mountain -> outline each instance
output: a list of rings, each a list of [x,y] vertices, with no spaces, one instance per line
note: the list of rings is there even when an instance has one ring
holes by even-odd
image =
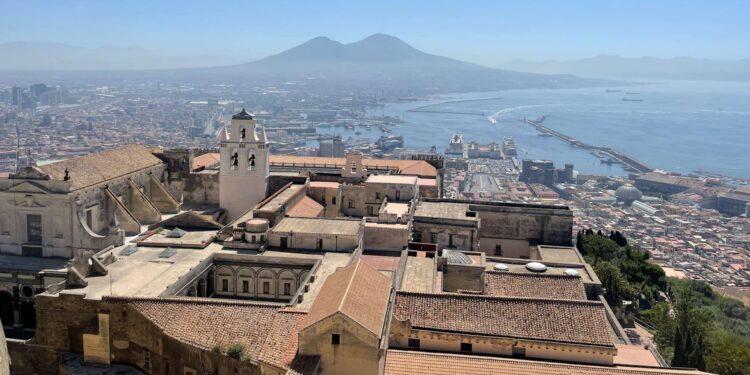
[[[423,52],[393,36],[382,34],[375,34],[357,42],[345,44],[323,37],[314,38],[305,43],[271,56],[252,62],[234,65],[186,69],[114,70],[110,65],[103,71],[99,65],[87,71],[65,71],[61,62],[59,70],[45,72],[31,71],[0,71],[0,82],[18,83],[28,81],[53,83],[80,82],[109,83],[143,81],[269,85],[292,84],[319,91],[367,91],[393,95],[406,95],[530,88],[563,88],[610,85],[614,82],[566,75],[549,75],[499,70]],[[145,55],[144,51],[136,50],[125,53],[131,57]]]
[[[301,81],[308,85],[325,86],[346,89],[365,88],[391,93],[461,92],[524,88],[552,88],[575,87],[610,84],[604,81],[563,75],[546,75],[499,70],[423,52],[393,36],[382,34],[375,34],[357,42],[345,44],[323,37],[318,37],[298,46],[254,62],[219,68],[201,69],[207,75],[215,74],[240,77],[252,77],[261,81]]]
[[[750,59],[734,60],[721,60],[701,59],[689,57],[678,57],[667,59],[649,57],[629,58],[607,55],[601,55],[591,58],[566,61],[557,61],[553,60],[540,62],[522,61],[515,61],[504,64],[503,68],[537,73],[552,74],[575,74],[593,77],[611,77],[631,79],[701,80],[750,80]]]
[[[9,43],[0,43],[0,70],[106,70],[184,68],[217,65],[234,62],[225,56],[206,55],[174,57],[164,56],[147,49],[130,47],[114,47],[88,48],[57,43],[35,42],[13,42]]]

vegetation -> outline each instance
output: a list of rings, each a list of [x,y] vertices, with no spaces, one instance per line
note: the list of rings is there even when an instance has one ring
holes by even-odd
[[[243,345],[238,343],[233,343],[228,346],[226,350],[226,354],[230,357],[234,358],[238,360],[243,360],[244,356],[245,349]]]
[[[719,295],[706,283],[702,281],[667,278],[659,266],[648,263],[649,254],[632,249],[620,232],[612,232],[608,235],[588,230],[577,234],[577,248],[592,266],[603,285],[605,298],[614,310],[623,309],[638,315],[655,327],[653,341],[661,354],[672,366],[697,368],[702,370],[725,375],[750,374],[750,310],[739,301]],[[660,303],[660,292],[664,293],[672,303]]]

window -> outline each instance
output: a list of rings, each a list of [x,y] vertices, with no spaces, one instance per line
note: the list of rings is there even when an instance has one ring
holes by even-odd
[[[519,347],[513,347],[513,351],[512,355],[515,357],[525,357],[525,348]]]
[[[413,348],[420,348],[420,340],[416,338],[409,338],[408,341],[408,347]]]
[[[332,203],[332,205],[336,205],[336,197],[332,197],[331,201]]]
[[[369,206],[367,207],[368,215],[368,216],[372,216],[373,214],[373,206]]]
[[[31,243],[42,243],[43,238],[42,233],[42,224],[41,215],[35,214],[28,214],[27,217],[27,241]]]
[[[229,286],[228,281],[230,281],[226,279],[222,279],[222,291],[227,292],[229,291]]]
[[[496,245],[495,246],[495,255],[502,256],[502,245],[498,244]]]
[[[249,293],[249,281],[247,280],[243,280],[242,283],[242,287],[243,293]]]
[[[167,360],[165,360],[164,363],[164,373],[166,374],[170,374],[170,362]]]
[[[149,351],[145,350],[143,354],[144,354],[144,369],[151,371],[151,354]]]
[[[453,234],[449,234],[449,244],[448,246],[452,248],[453,246],[454,248],[454,244],[453,240],[454,236]]]
[[[339,345],[340,343],[340,334],[332,334],[331,339],[331,343],[334,345]]]
[[[437,244],[437,233],[430,233],[430,242],[434,244]]]
[[[461,343],[460,348],[461,351],[464,352],[472,352],[472,344],[470,343]]]
[[[351,209],[355,208],[355,204],[354,200],[349,200],[348,208],[349,207]]]
[[[252,243],[256,243],[256,235],[252,235],[251,237]]]
[[[317,239],[316,247],[318,250],[322,250],[323,248],[323,239]]]
[[[265,241],[265,237],[264,235],[260,235],[260,242],[264,242]]]
[[[422,233],[420,232],[414,232],[413,238],[414,242],[421,242],[422,240]]]
[[[270,294],[270,282],[266,281],[264,281],[263,284],[263,294],[267,294],[266,295]]]
[[[291,295],[291,284],[289,283],[284,283],[283,289],[284,291],[284,295],[287,296]]]
[[[183,370],[183,374],[186,375],[196,375],[196,371],[193,369],[185,366]]]
[[[86,212],[86,224],[88,228],[93,230],[93,209],[87,209]]]
[[[356,162],[352,162],[351,165],[351,173],[353,174],[357,172],[357,167]]]
[[[375,192],[375,199],[378,200],[380,199],[380,194],[379,192]]]
[[[395,200],[400,200],[400,190],[396,190],[395,193]]]
[[[322,198],[322,205],[326,205],[326,199],[324,195]]]
[[[283,248],[287,248],[288,246],[288,241],[287,237],[281,237],[280,240],[280,247]]]

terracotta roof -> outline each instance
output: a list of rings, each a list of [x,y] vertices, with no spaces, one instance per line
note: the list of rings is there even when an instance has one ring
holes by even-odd
[[[320,204],[313,199],[308,196],[301,197],[302,198],[286,211],[286,215],[290,217],[302,217],[313,218],[322,216],[325,208]]]
[[[614,347],[608,328],[609,324],[605,314],[605,307],[599,302],[525,298],[515,297],[493,297],[473,295],[449,294],[433,294],[406,292],[399,292],[396,296],[393,317],[401,321],[409,320],[413,328],[481,335],[603,346]]]
[[[135,144],[124,146],[111,150],[73,158],[38,167],[44,172],[49,175],[52,180],[63,180],[65,175],[65,169],[69,170],[71,189],[75,190],[97,184],[162,163],[160,159],[153,155],[151,151],[144,146]]]
[[[359,260],[333,273],[327,278],[318,295],[313,303],[305,321],[302,329],[313,326],[314,324],[335,314],[340,313],[353,320],[372,333],[379,337],[383,329],[387,307],[389,302],[391,286],[391,280],[377,270],[363,262]]]
[[[586,296],[585,289],[580,277],[576,276],[523,273],[507,272],[488,272],[485,273],[485,294],[490,296],[503,297],[524,297],[557,299],[576,300],[586,300]]]
[[[220,163],[220,153],[207,153],[193,158],[192,169],[195,170],[202,168],[207,168]]]
[[[300,325],[304,320],[305,314],[281,309],[278,306],[221,300],[200,300],[184,298],[174,299],[134,299],[124,300],[135,310],[150,321],[166,335],[185,343],[204,350],[211,350],[217,345],[225,347],[236,342],[244,346],[246,355],[272,365],[288,368],[294,358],[297,348],[297,335]]]
[[[379,159],[363,159],[364,167],[368,169],[395,169],[402,175],[410,175],[422,177],[437,177],[437,169],[426,161],[422,160]],[[306,166],[310,167],[331,168],[341,169],[346,163],[346,158],[321,157],[282,155],[270,155],[269,160],[271,166],[281,166],[285,165],[290,166],[296,165],[302,167]]]
[[[386,355],[384,375],[483,375],[487,374],[504,375],[555,375],[559,374],[572,375],[654,375],[659,374],[668,375],[697,375],[706,373],[696,370],[648,367],[582,365],[496,357],[397,350],[389,349]]]

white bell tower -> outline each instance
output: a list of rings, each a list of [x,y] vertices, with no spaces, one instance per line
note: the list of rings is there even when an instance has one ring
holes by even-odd
[[[254,116],[244,109],[233,116],[231,122],[231,132],[227,131],[226,127],[220,132],[220,206],[227,211],[229,220],[233,220],[251,209],[266,197],[269,173],[269,152],[265,129],[261,127],[259,135]]]

